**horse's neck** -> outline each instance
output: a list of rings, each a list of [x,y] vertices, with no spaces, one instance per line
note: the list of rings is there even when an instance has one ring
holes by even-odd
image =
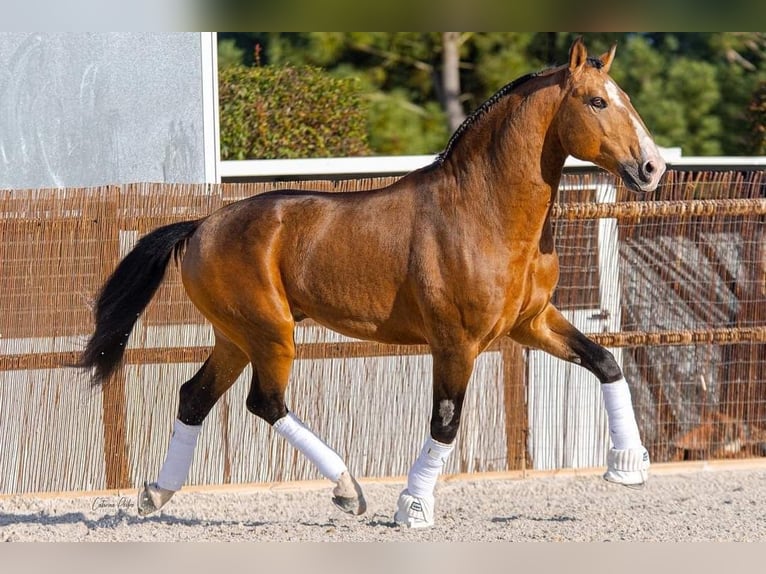
[[[472,128],[444,162],[443,171],[446,180],[453,182],[453,199],[474,203],[480,201],[499,216],[512,213],[522,207],[526,210],[547,207],[554,201],[566,155],[551,127],[560,101],[560,88],[556,81],[547,81],[543,87],[525,94],[512,94],[489,111],[479,124]]]

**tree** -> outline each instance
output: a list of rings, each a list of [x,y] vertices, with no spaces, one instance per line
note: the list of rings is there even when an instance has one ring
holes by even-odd
[[[466,111],[474,109],[495,91],[513,78],[514,67],[520,70],[518,75],[534,70],[513,50],[500,50],[495,54],[487,53],[483,61],[499,73],[489,79],[490,86],[484,77],[474,75],[479,68],[470,61],[479,52],[485,52],[474,41],[486,38],[484,34],[416,33],[407,32],[393,33],[352,32],[348,33],[248,33],[241,35],[225,35],[222,39],[235,41],[246,56],[253,53],[256,42],[263,44],[262,65],[309,65],[322,67],[338,77],[353,76],[360,79],[369,104],[370,145],[379,154],[437,153],[443,148],[451,132],[463,119]],[[510,33],[513,47],[524,46],[533,35]],[[494,46],[501,46],[501,34],[494,37]],[[514,59],[515,66],[507,66],[508,58]]]
[[[271,33],[253,32],[219,35],[219,42],[228,42],[226,59],[238,48],[245,64],[252,64],[259,53],[261,65],[309,65],[323,68],[335,77],[358,77],[368,108],[369,142],[375,152],[384,154],[433,153],[440,151],[464,114],[471,111],[508,82],[524,74],[566,62],[568,50],[576,33],[554,32],[537,33],[499,32],[484,33],[354,32]],[[747,108],[760,82],[766,80],[766,32],[706,33],[587,33],[587,42],[592,55],[604,52],[616,41],[619,54],[611,73],[631,97],[660,146],[681,146],[685,154],[750,154]]]
[[[218,67],[222,70],[232,66],[241,65],[244,59],[244,50],[236,45],[236,41],[232,38],[220,39],[217,47],[218,55]]]
[[[719,63],[719,84],[721,88],[721,100],[715,111],[725,126],[720,138],[724,153],[734,155],[755,153],[752,148],[752,138],[758,135],[750,133],[751,127],[747,109],[757,96],[760,84],[766,81],[766,33],[745,32],[743,33],[721,33],[713,36],[710,42],[714,45]]]
[[[749,153],[753,155],[766,155],[766,81],[762,81],[757,87],[748,107],[748,119],[749,127],[748,131],[749,137],[747,143]]]
[[[442,69],[440,89],[442,105],[445,110],[450,131],[455,131],[466,118],[460,99],[461,94],[460,89],[460,32],[442,32]]]

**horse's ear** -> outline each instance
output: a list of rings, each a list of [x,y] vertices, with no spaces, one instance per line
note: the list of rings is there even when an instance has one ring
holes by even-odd
[[[601,55],[599,59],[600,59],[603,65],[602,69],[606,73],[608,73],[615,56],[617,44],[615,42],[611,47],[609,51]]]
[[[581,36],[578,36],[573,43],[569,52],[569,69],[571,73],[573,73],[580,69],[587,62],[587,50]]]

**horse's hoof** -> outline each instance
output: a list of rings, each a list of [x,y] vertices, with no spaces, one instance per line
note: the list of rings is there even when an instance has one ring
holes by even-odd
[[[333,497],[332,502],[341,510],[349,514],[360,515],[366,511],[366,500],[362,497],[358,498],[354,497]]]
[[[394,515],[394,521],[398,526],[415,529],[432,527],[434,524],[434,497],[415,497],[406,489],[401,492],[398,500],[397,509]]]
[[[607,470],[603,477],[607,481],[619,484],[634,489],[642,489],[648,479],[648,473],[650,465],[649,455],[647,451],[644,447],[637,448],[620,450],[612,448],[608,453],[607,462],[608,465]]]
[[[161,488],[155,483],[151,483],[145,482],[144,487],[138,494],[137,507],[139,516],[146,516],[162,508],[170,499],[173,495],[174,491]]]
[[[367,507],[365,499],[361,488],[357,481],[348,472],[344,472],[339,479],[336,486],[333,491],[334,496],[331,501],[341,510],[349,514],[360,515],[366,511]]]

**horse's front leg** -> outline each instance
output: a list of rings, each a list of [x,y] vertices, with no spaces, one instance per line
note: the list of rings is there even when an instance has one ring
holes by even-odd
[[[604,476],[605,480],[629,486],[643,485],[648,477],[649,455],[642,443],[632,404],[630,391],[621,369],[612,355],[608,350],[589,339],[572,325],[553,305],[548,304],[543,311],[528,322],[517,327],[509,335],[522,344],[543,350],[559,358],[581,365],[593,373],[600,380],[612,445],[607,457],[607,471]]]
[[[408,473],[407,486],[400,494],[394,519],[397,524],[412,528],[431,527],[434,523],[434,489],[439,476],[454,447],[454,441],[458,431],[465,392],[472,371],[476,353],[466,349],[453,348],[448,350],[433,352],[433,403],[429,434],[416,460]]]

